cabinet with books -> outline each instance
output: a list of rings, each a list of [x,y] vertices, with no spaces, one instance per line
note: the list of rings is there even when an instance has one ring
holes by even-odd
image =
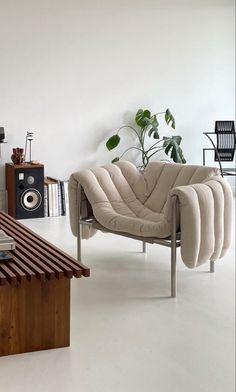
[[[69,211],[68,190],[68,181],[64,181],[60,180],[50,177],[46,177],[44,180],[44,217],[55,217],[69,215]]]

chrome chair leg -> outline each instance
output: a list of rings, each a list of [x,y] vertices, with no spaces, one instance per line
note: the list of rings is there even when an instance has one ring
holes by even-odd
[[[214,261],[210,261],[210,273],[214,273],[214,269],[215,265],[214,266]]]
[[[172,206],[172,225],[171,244],[171,297],[175,299],[177,292],[177,286],[176,267],[176,248],[177,250],[176,243],[176,223],[177,203],[177,197],[175,196],[173,197]]]
[[[177,289],[176,269],[176,244],[173,242],[171,249],[171,297],[175,298],[176,297]]]
[[[80,234],[78,231],[77,238],[77,260],[81,262],[82,261],[81,258],[82,260],[81,255],[81,239]]]
[[[146,250],[146,242],[142,242],[142,253],[146,254],[147,253]]]
[[[77,260],[80,261],[81,261],[81,226],[80,222],[81,206],[81,188],[80,184],[78,184],[77,195]]]

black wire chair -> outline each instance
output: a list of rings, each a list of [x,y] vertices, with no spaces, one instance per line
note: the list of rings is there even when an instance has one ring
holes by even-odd
[[[221,174],[223,178],[225,174],[226,175],[231,175],[236,176],[236,167],[228,168],[223,168],[221,162],[233,162],[235,154],[236,146],[236,139],[235,126],[234,121],[215,121],[215,132],[203,132],[208,138],[213,146],[213,148],[203,148],[203,165],[205,165],[205,152],[211,150],[215,151],[215,156],[214,160],[219,163]],[[216,144],[213,140],[210,135],[216,135]]]

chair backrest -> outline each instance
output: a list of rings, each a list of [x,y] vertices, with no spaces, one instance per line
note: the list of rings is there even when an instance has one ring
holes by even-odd
[[[201,183],[212,176],[218,175],[219,172],[217,168],[195,165],[188,165],[173,163],[168,163],[161,161],[163,162],[150,162],[146,168],[143,175],[144,182],[147,184],[146,191],[140,178],[140,189],[143,187],[146,198],[143,204],[147,207],[158,213],[163,211],[168,198],[169,191],[175,187],[193,184]]]
[[[217,146],[216,146],[218,154],[215,151],[215,161],[219,161],[219,157],[221,161],[233,161],[234,159],[234,155],[236,147],[236,138],[234,121],[216,121],[215,124],[215,132],[217,136]]]

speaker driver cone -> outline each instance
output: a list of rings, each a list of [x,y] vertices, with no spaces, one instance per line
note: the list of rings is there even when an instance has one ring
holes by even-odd
[[[24,209],[28,211],[32,211],[35,210],[41,205],[42,201],[42,197],[40,193],[35,189],[28,189],[22,193],[21,198],[21,204]]]

